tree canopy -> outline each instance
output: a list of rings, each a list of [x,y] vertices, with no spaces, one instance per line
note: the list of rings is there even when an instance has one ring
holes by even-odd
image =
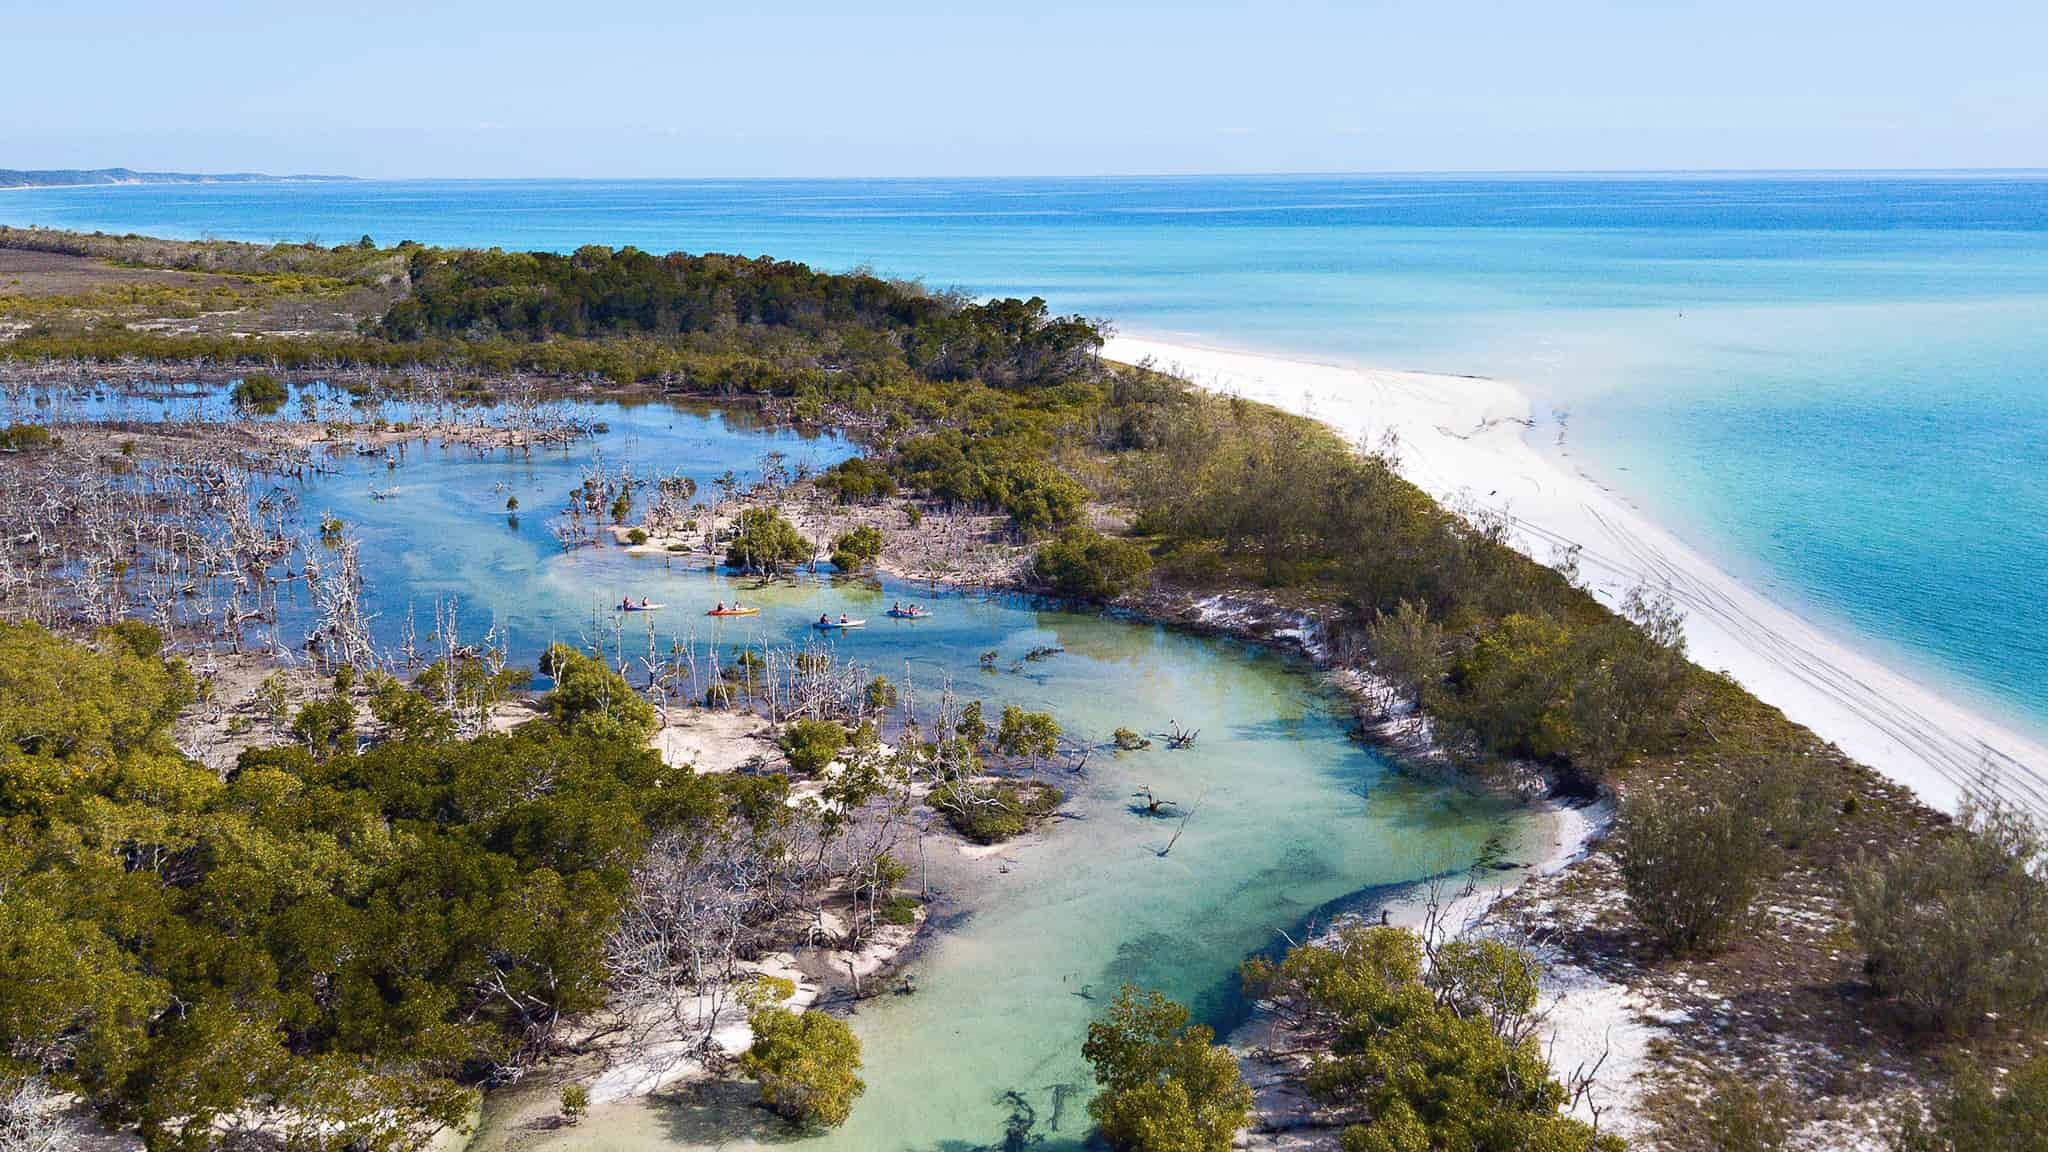
[[[779,1003],[794,990],[785,980],[764,980],[750,992],[748,1022],[755,1039],[740,1059],[741,1072],[761,1083],[762,1104],[804,1126],[842,1125],[850,1115],[853,1102],[866,1088],[858,1073],[862,1066],[860,1041],[844,1021],[819,1011],[794,1012]]]
[[[376,332],[393,340],[416,340],[430,335],[507,336],[523,339],[630,335],[675,336],[751,326],[794,329],[811,336],[853,332],[885,335],[912,369],[933,380],[979,379],[998,386],[1038,386],[1060,382],[1091,366],[1103,340],[1099,329],[1078,317],[1053,317],[1042,299],[1000,299],[977,305],[864,273],[830,274],[794,262],[716,254],[652,254],[638,249],[585,246],[570,254],[415,248],[410,259],[411,292],[377,321]]]
[[[1140,544],[1108,537],[1092,529],[1076,525],[1067,528],[1040,548],[1034,560],[1034,575],[1056,593],[1078,599],[1100,601],[1114,598],[1152,568],[1152,559]]]
[[[815,553],[815,547],[779,512],[766,508],[749,508],[740,513],[727,549],[726,564],[742,572],[776,575],[792,570],[809,561]]]
[[[1867,955],[1866,969],[1877,990],[1896,999],[1912,1017],[1939,1030],[1959,1033],[1979,1029],[1998,1018],[2030,1025],[2048,1018],[2048,968],[2042,964],[2048,938],[2048,842],[2028,815],[2010,805],[1970,798],[1959,814],[1959,827],[1920,852],[1897,852],[1866,864],[1853,879],[1850,895],[1854,933]]]
[[[1155,991],[1146,993],[1126,984],[1103,1015],[1089,1026],[1084,1052],[1103,1091],[1088,1106],[1106,1142],[1129,1152],[1228,1152],[1238,1131],[1249,1122],[1253,1101],[1251,1089],[1242,1083],[1235,1055],[1215,1042],[1211,1028],[1190,1023],[1189,1010]]]
[[[595,1007],[605,994],[604,940],[646,841],[660,830],[715,820],[726,807],[718,782],[666,767],[644,744],[644,717],[595,682],[600,673],[558,653],[553,718],[471,741],[396,739],[364,749],[288,746],[248,751],[225,776],[187,760],[170,744],[169,725],[192,690],[182,666],[162,659],[148,630],[130,626],[89,646],[62,640],[30,624],[0,627],[0,971],[0,1074],[38,1074],[77,1091],[112,1120],[134,1124],[153,1148],[205,1146],[216,1118],[240,1111],[377,1149],[409,1147],[424,1130],[461,1121],[473,1100],[472,1082],[544,1035],[558,1014]]]
[[[232,402],[239,408],[249,412],[265,415],[273,414],[280,410],[289,397],[289,389],[274,375],[267,372],[252,372],[247,374],[232,387],[230,395]]]
[[[1354,1120],[1341,1134],[1345,1152],[1420,1152],[1454,1148],[1474,1152],[1619,1152],[1622,1143],[1560,1113],[1568,1094],[1553,1076],[1533,1031],[1538,973],[1529,955],[1493,941],[1457,939],[1440,944],[1427,964],[1423,937],[1402,928],[1352,926],[1326,944],[1296,946],[1281,962],[1255,961],[1245,967],[1246,984],[1253,993],[1275,1000],[1304,1028],[1330,1036],[1330,1055],[1311,1070],[1307,1088],[1318,1101],[1347,1112]]]

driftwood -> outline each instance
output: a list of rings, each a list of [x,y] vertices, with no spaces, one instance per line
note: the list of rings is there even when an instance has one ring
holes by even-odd
[[[1166,844],[1158,850],[1157,855],[1161,858],[1167,857],[1176,845],[1201,804],[1201,799],[1195,803],[1186,807],[1174,832]]]
[[[1169,814],[1167,810],[1177,808],[1178,804],[1174,800],[1157,797],[1149,786],[1144,786],[1132,794],[1132,799],[1140,801],[1140,805],[1134,805],[1134,809],[1139,810],[1141,814],[1150,817],[1161,817]]]

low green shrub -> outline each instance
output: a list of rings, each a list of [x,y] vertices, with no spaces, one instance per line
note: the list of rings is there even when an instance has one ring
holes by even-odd
[[[58,445],[62,442],[46,428],[40,425],[16,423],[0,430],[0,451],[15,452],[26,452],[44,450]]]
[[[230,392],[230,399],[237,408],[245,412],[264,415],[274,414],[281,409],[290,396],[284,383],[271,373],[258,371],[249,373],[235,383]]]
[[[1144,548],[1130,541],[1107,537],[1089,528],[1076,526],[1065,530],[1041,548],[1034,559],[1033,569],[1037,579],[1060,595],[1092,601],[1109,600],[1122,593],[1153,567],[1151,558]]]
[[[2042,863],[2047,845],[2033,820],[2008,804],[1965,802],[1954,830],[1921,848],[1865,865],[1850,882],[1852,929],[1866,953],[1866,975],[1880,992],[1895,998],[1917,1022],[1955,1034],[1975,1029],[1993,1018],[2029,1024],[2048,1018],[2048,866]]]
[[[1347,1124],[1339,1139],[1344,1152],[1425,1152],[1432,1148],[1471,1152],[1621,1152],[1622,1142],[1562,1113],[1569,1094],[1553,1075],[1537,1037],[1538,968],[1530,954],[1495,941],[1454,939],[1436,946],[1433,964],[1425,964],[1422,937],[1404,928],[1353,925],[1325,943],[1294,947],[1281,961],[1255,960],[1244,965],[1244,985],[1251,995],[1284,1001],[1305,1024],[1335,1035],[1329,1056],[1314,1063],[1307,1078],[1308,1093]]]
[[[777,740],[788,759],[791,771],[799,775],[810,776],[823,771],[841,751],[847,740],[846,730],[839,724],[830,721],[805,718],[793,721],[785,727]]]
[[[1776,1083],[1759,1085],[1733,1074],[1717,1076],[1704,1100],[1695,1100],[1690,1093],[1674,1088],[1656,1097],[1651,1104],[1658,1115],[1658,1146],[1668,1152],[1787,1152],[1798,1118],[1795,1102],[1787,1091]]]
[[[584,1085],[572,1083],[562,1086],[559,1097],[560,1113],[564,1122],[570,1125],[578,1124],[590,1106],[590,1093]]]
[[[839,535],[831,543],[830,560],[834,567],[844,572],[851,572],[867,567],[879,557],[883,546],[883,535],[877,527],[862,525]]]
[[[794,990],[787,980],[765,979],[745,996],[753,1042],[738,1062],[741,1073],[761,1083],[761,1104],[803,1127],[835,1127],[848,1120],[854,1101],[866,1088],[858,1073],[862,1066],[861,1042],[844,1021],[822,1011],[794,1012],[778,1003]]]
[[[1935,1095],[1926,1115],[1915,1105],[1906,1105],[1897,1117],[1891,1147],[1897,1152],[2048,1152],[2048,1057],[2037,1056],[2005,1075],[2003,1087],[1974,1063],[1964,1063],[1944,1090]]]
[[[952,827],[967,839],[983,845],[1004,842],[1024,832],[1035,821],[1055,812],[1064,797],[1059,789],[1042,783],[1004,781],[993,783],[953,780],[942,784],[930,793],[930,804],[944,816]]]
[[[1669,951],[1680,954],[1710,950],[1725,940],[1746,914],[1768,867],[1767,814],[1757,810],[1754,799],[1721,782],[1709,782],[1691,788],[1680,784],[1631,792],[1622,801],[1617,821],[1616,858],[1623,878],[1628,907],[1651,938]]]

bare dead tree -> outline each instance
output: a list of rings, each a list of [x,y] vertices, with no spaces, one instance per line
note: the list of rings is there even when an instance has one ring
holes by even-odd
[[[362,607],[363,584],[358,557],[359,539],[345,532],[333,546],[334,561],[331,568],[308,565],[307,578],[316,598],[318,616],[306,639],[306,647],[320,665],[329,669],[345,665],[363,672],[380,667],[380,660],[369,630],[369,619]]]
[[[700,1051],[711,1046],[713,1034],[733,1002],[740,962],[762,948],[771,919],[800,899],[804,876],[794,868],[784,840],[760,836],[730,820],[706,828],[677,830],[659,836],[635,871],[631,898],[607,941],[607,957],[616,1000],[641,1019],[643,1028],[679,1028]]]

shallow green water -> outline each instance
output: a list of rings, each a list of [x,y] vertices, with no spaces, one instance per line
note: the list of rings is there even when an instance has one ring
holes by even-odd
[[[1233,968],[1334,902],[1372,886],[1397,883],[1474,862],[1490,837],[1512,835],[1513,818],[1485,802],[1390,780],[1375,757],[1349,743],[1335,714],[1298,667],[1238,647],[1108,620],[1039,612],[1012,643],[1050,641],[1067,646],[1039,684],[999,675],[985,684],[990,696],[1055,708],[1069,724],[1100,737],[1120,722],[1153,729],[1173,717],[1203,730],[1194,749],[1097,757],[1071,786],[1070,819],[998,858],[975,863],[948,890],[947,907],[972,911],[913,966],[917,993],[864,1002],[853,1022],[864,1044],[868,1090],[845,1129],[800,1143],[806,1149],[959,1149],[999,1146],[1013,1118],[1054,1148],[1078,1147],[1087,1130],[1080,1045],[1087,1023],[1122,981],[1163,989],[1226,1028],[1239,1017]],[[736,1104],[731,1092],[602,1108],[579,1129],[561,1133],[493,1133],[571,1150],[644,1150],[687,1144],[747,1147],[787,1142],[783,1128]],[[1130,813],[1128,794],[1140,784],[1201,805],[1167,858],[1157,855],[1173,826]]]
[[[972,909],[914,967],[917,994],[868,1000],[853,1021],[866,1049],[868,1091],[844,1130],[802,1143],[816,1149],[951,1149],[999,1145],[1014,1117],[1054,1147],[1077,1146],[1086,1131],[1080,1043],[1088,1021],[1123,981],[1163,989],[1224,1027],[1239,1017],[1233,967],[1348,895],[1473,863],[1490,838],[1512,835],[1513,818],[1486,802],[1390,779],[1378,759],[1349,742],[1331,705],[1298,666],[1240,647],[1116,621],[1011,607],[946,603],[945,608],[1009,632],[1003,647],[1050,642],[1066,647],[1037,682],[997,674],[976,685],[992,697],[1055,709],[1071,727],[1100,738],[1120,723],[1155,730],[1174,717],[1203,731],[1194,748],[1097,757],[1071,786],[1070,819],[997,859],[972,863],[948,891],[947,907]],[[602,1110],[581,1128],[547,1141],[562,1148],[634,1150],[697,1142],[740,1125],[731,1147],[780,1142],[786,1134],[730,1106],[730,1094],[713,1095],[723,1106],[692,1097]],[[1169,856],[1158,856],[1174,825],[1130,813],[1129,793],[1148,783],[1161,794],[1200,805]]]
[[[396,472],[355,458],[307,491],[307,512],[334,511],[361,533],[379,633],[393,637],[409,609],[426,618],[436,596],[459,595],[471,637],[492,617],[509,628],[523,660],[552,639],[580,640],[623,594],[668,603],[669,611],[627,619],[627,652],[644,647],[646,626],[696,643],[807,639],[817,613],[846,611],[871,623],[836,640],[840,653],[929,695],[950,681],[961,694],[1053,711],[1074,736],[1105,743],[1117,725],[1158,732],[1174,721],[1202,731],[1192,749],[1097,756],[1067,784],[1069,817],[1000,856],[974,861],[934,838],[932,872],[946,931],[912,967],[917,993],[866,1001],[853,1020],[865,1047],[867,1092],[844,1130],[799,1142],[805,1149],[960,1149],[999,1145],[1013,1123],[1061,1148],[1084,1138],[1087,1071],[1078,1053],[1087,1022],[1124,981],[1166,991],[1224,1029],[1241,1017],[1234,968],[1336,903],[1373,889],[1465,867],[1516,836],[1522,818],[1489,801],[1391,778],[1383,761],[1347,740],[1341,703],[1317,687],[1305,665],[1241,643],[1187,636],[1147,624],[1063,611],[1023,596],[972,597],[867,581],[819,580],[747,594],[763,615],[720,624],[699,614],[737,586],[716,575],[609,548],[562,553],[542,527],[590,454],[585,447],[513,460],[414,447]],[[487,1125],[481,1147],[544,1145],[589,1151],[789,1142],[788,1132],[728,1094],[601,1107],[578,1129],[550,1132]],[[599,444],[607,459],[686,468],[705,482],[728,467],[744,470],[767,448],[822,465],[848,450],[843,444],[731,429],[718,418],[649,407],[603,410],[613,429]],[[1198,809],[1169,856],[1158,855],[1175,826],[1130,812],[1130,794],[1142,784]],[[905,623],[882,615],[891,599],[914,597],[935,607],[935,618]],[[524,513],[515,528],[502,513],[507,494],[518,495]],[[1062,654],[1026,663],[1025,652],[1050,645]],[[380,502],[366,495],[372,482],[398,494]],[[978,659],[988,649],[1000,654],[991,672]]]

